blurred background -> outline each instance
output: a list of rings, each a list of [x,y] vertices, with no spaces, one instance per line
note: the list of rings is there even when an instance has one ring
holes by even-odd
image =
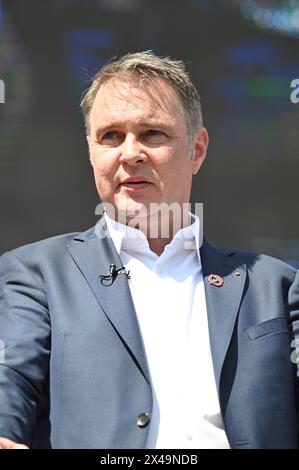
[[[204,227],[206,236],[213,242],[267,253],[294,263],[299,262],[299,105],[291,102],[291,81],[299,77],[299,0],[35,0],[0,0],[0,79],[5,83],[5,103],[0,103],[0,253],[19,245],[62,233],[84,230],[96,223],[95,208],[99,201],[94,184],[79,106],[80,98],[95,71],[113,56],[131,52],[152,49],[157,53],[183,59],[202,97],[204,120],[211,136],[208,157],[200,173],[194,181],[192,201],[204,203]]]

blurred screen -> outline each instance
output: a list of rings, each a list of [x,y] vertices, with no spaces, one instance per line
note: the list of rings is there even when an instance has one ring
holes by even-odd
[[[291,81],[299,77],[299,1],[262,1],[154,0],[25,0],[0,1],[0,78],[5,85],[5,103],[0,103],[0,144],[1,252],[19,245],[62,233],[83,230],[96,223],[95,210],[98,200],[88,155],[79,103],[83,92],[89,85],[91,76],[112,57],[131,52],[152,49],[158,54],[167,55],[184,60],[202,99],[205,125],[210,135],[208,158],[193,184],[192,202],[204,202],[204,232],[211,241],[267,253],[288,260],[299,261],[299,226],[297,205],[299,193],[299,134],[298,129],[299,105],[291,102]]]

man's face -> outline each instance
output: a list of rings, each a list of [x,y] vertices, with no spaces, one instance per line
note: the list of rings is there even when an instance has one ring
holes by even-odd
[[[90,115],[90,134],[88,138],[91,163],[93,167],[96,185],[101,201],[113,205],[117,213],[130,211],[137,213],[142,208],[149,210],[151,203],[188,203],[191,189],[192,175],[197,173],[204,159],[208,143],[207,131],[201,127],[190,146],[185,114],[179,97],[172,87],[162,79],[156,79],[153,85],[148,82],[141,84],[134,80],[111,79],[102,85],[97,94]],[[193,160],[189,159],[193,152]]]

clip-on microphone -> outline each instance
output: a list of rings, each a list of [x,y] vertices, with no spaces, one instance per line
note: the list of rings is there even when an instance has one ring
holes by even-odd
[[[111,264],[107,275],[101,275],[99,276],[101,280],[101,284],[105,286],[110,286],[115,280],[117,276],[121,274],[125,274],[129,280],[130,278],[130,271],[127,271],[125,267],[122,267],[118,269],[116,269],[116,265],[112,264]]]

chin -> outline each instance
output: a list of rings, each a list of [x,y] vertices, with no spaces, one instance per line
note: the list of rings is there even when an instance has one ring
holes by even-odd
[[[134,218],[145,217],[148,215],[149,209],[149,202],[148,204],[148,208],[146,203],[138,202],[133,200],[129,200],[125,202],[117,205],[117,210],[119,217],[121,214],[121,216],[129,218]]]

